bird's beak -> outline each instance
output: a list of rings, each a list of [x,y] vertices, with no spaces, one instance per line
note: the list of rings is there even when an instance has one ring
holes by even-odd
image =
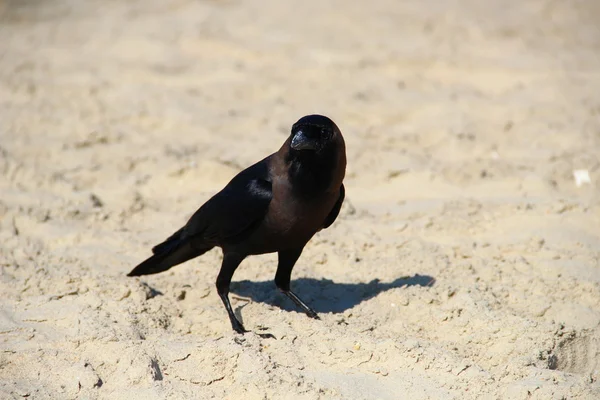
[[[317,146],[316,140],[310,138],[305,135],[302,130],[298,130],[292,138],[291,145],[292,149],[297,150],[315,150]]]

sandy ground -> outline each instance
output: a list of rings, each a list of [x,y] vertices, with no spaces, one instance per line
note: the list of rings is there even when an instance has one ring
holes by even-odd
[[[427,1],[162,1],[7,0],[0,2],[0,393],[2,399],[205,399],[403,399],[598,399],[600,395],[600,5],[598,1],[499,0]],[[163,274],[139,279],[124,275],[239,170],[278,148],[299,116],[316,112],[331,116],[344,131],[348,149],[347,202],[333,227],[316,235],[294,269],[294,288],[323,316],[320,322],[308,318],[274,290],[276,256],[248,258],[233,278],[234,308],[252,334],[234,335],[214,287],[221,254],[216,250]],[[573,170],[587,169],[592,183],[575,184]],[[256,334],[267,332],[277,339],[264,339]]]

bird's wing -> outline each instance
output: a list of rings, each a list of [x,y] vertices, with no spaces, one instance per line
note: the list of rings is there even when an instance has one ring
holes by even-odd
[[[267,158],[243,171],[231,180],[227,186],[208,201],[192,216],[184,228],[182,234],[182,238],[190,238],[195,242],[212,243],[216,244],[222,241],[235,241],[242,238],[262,221],[268,210],[272,197],[272,187],[269,176],[269,166]]]
[[[323,228],[324,229],[328,228],[336,219],[339,214],[342,205],[345,197],[345,189],[343,183],[340,188],[340,192],[339,197],[337,201],[327,217],[326,217]]]

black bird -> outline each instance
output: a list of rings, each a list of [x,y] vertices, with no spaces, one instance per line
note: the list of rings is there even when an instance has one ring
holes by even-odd
[[[332,224],[339,214],[345,195],[343,183],[346,164],[345,144],[340,130],[332,120],[322,115],[308,115],[299,120],[291,127],[291,134],[278,151],[239,173],[219,192],[200,207],[184,226],[163,242],[152,249],[153,255],[133,269],[127,276],[137,276],[158,273],[203,254],[216,246],[221,247],[223,254],[223,260],[216,282],[217,291],[226,309],[234,331],[241,333],[247,332],[234,315],[228,296],[231,279],[237,267],[248,255],[278,252],[278,265],[275,277],[276,286],[310,317],[318,319],[317,313],[303,302],[290,288],[291,272],[304,247],[314,234]]]

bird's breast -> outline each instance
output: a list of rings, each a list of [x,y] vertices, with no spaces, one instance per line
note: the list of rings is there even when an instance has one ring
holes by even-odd
[[[255,243],[260,252],[274,252],[289,248],[303,247],[315,233],[322,229],[325,220],[339,197],[339,193],[323,193],[307,198],[298,197],[291,189],[288,183],[273,181],[273,196],[266,217],[258,228],[254,236],[261,239],[261,243]]]

